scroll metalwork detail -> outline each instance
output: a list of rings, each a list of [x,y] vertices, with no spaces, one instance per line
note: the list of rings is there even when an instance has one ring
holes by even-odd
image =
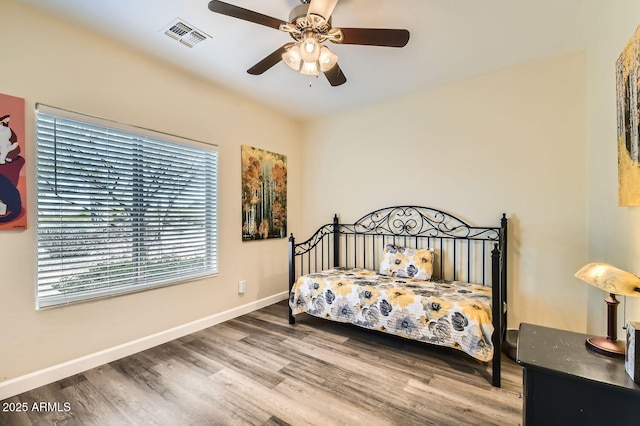
[[[324,237],[328,235],[333,234],[335,225],[331,224],[324,225],[306,241],[296,244],[295,245],[295,255],[297,256],[306,253],[315,247]]]
[[[430,208],[415,206],[396,206],[382,209],[372,212],[362,217],[352,225],[340,225],[346,233],[359,233],[377,235],[455,238],[490,240],[498,240],[501,228],[495,227],[474,227],[455,217],[443,211]]]

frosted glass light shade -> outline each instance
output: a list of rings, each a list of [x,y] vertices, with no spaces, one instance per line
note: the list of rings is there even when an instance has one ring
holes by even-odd
[[[320,55],[321,46],[318,42],[313,33],[307,33],[307,34],[300,44],[300,55],[303,61],[308,62],[317,62]]]
[[[305,75],[318,76],[320,71],[325,72],[334,67],[338,61],[338,57],[325,46],[318,43],[314,36],[310,36],[305,39],[288,48],[282,55],[282,60],[291,68]]]
[[[303,62],[302,67],[300,71],[302,74],[307,75],[315,76],[319,75],[318,65],[317,62],[305,62],[307,61]]]
[[[282,60],[291,68],[299,72],[301,68],[302,60],[300,54],[300,49],[298,45],[295,45],[290,48],[284,53],[282,55]]]
[[[338,56],[331,52],[329,48],[323,45],[320,50],[319,61],[321,72],[325,72],[329,70],[335,66],[338,60]]]

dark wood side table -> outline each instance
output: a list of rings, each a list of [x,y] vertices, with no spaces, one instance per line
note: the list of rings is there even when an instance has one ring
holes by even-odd
[[[640,387],[632,381],[625,371],[624,359],[607,357],[596,353],[586,348],[585,341],[588,335],[529,324],[524,323],[520,325],[516,361],[524,367],[524,403],[523,416],[525,425],[607,425],[640,425]]]

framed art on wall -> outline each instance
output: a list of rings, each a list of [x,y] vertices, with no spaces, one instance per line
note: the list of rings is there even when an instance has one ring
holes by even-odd
[[[242,162],[242,237],[243,241],[285,237],[287,232],[287,159],[285,155],[278,154],[249,146],[243,145],[241,148]]]
[[[639,99],[639,88],[638,81],[640,77],[640,27],[638,27],[620,55],[616,63],[616,89],[617,123],[618,175],[618,197],[620,206],[640,206],[640,143],[639,132],[640,128],[638,103]]]
[[[26,229],[27,225],[26,204],[25,137],[25,101],[21,98],[0,94],[0,230],[7,230]]]

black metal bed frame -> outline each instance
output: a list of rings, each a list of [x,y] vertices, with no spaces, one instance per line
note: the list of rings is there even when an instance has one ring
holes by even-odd
[[[507,294],[507,217],[503,214],[498,227],[475,227],[444,211],[428,207],[414,206],[395,206],[376,210],[367,214],[352,224],[341,224],[336,214],[332,223],[323,225],[306,241],[296,244],[293,234],[289,237],[289,295],[297,278],[296,271],[303,275],[334,267],[363,268],[376,271],[383,255],[384,244],[395,244],[416,248],[431,248],[435,250],[434,279],[465,281],[492,287],[492,319],[494,330],[492,341],[494,348],[492,363],[492,385],[500,388],[500,368],[501,348],[506,337]],[[289,323],[294,324],[295,320],[289,307]]]

